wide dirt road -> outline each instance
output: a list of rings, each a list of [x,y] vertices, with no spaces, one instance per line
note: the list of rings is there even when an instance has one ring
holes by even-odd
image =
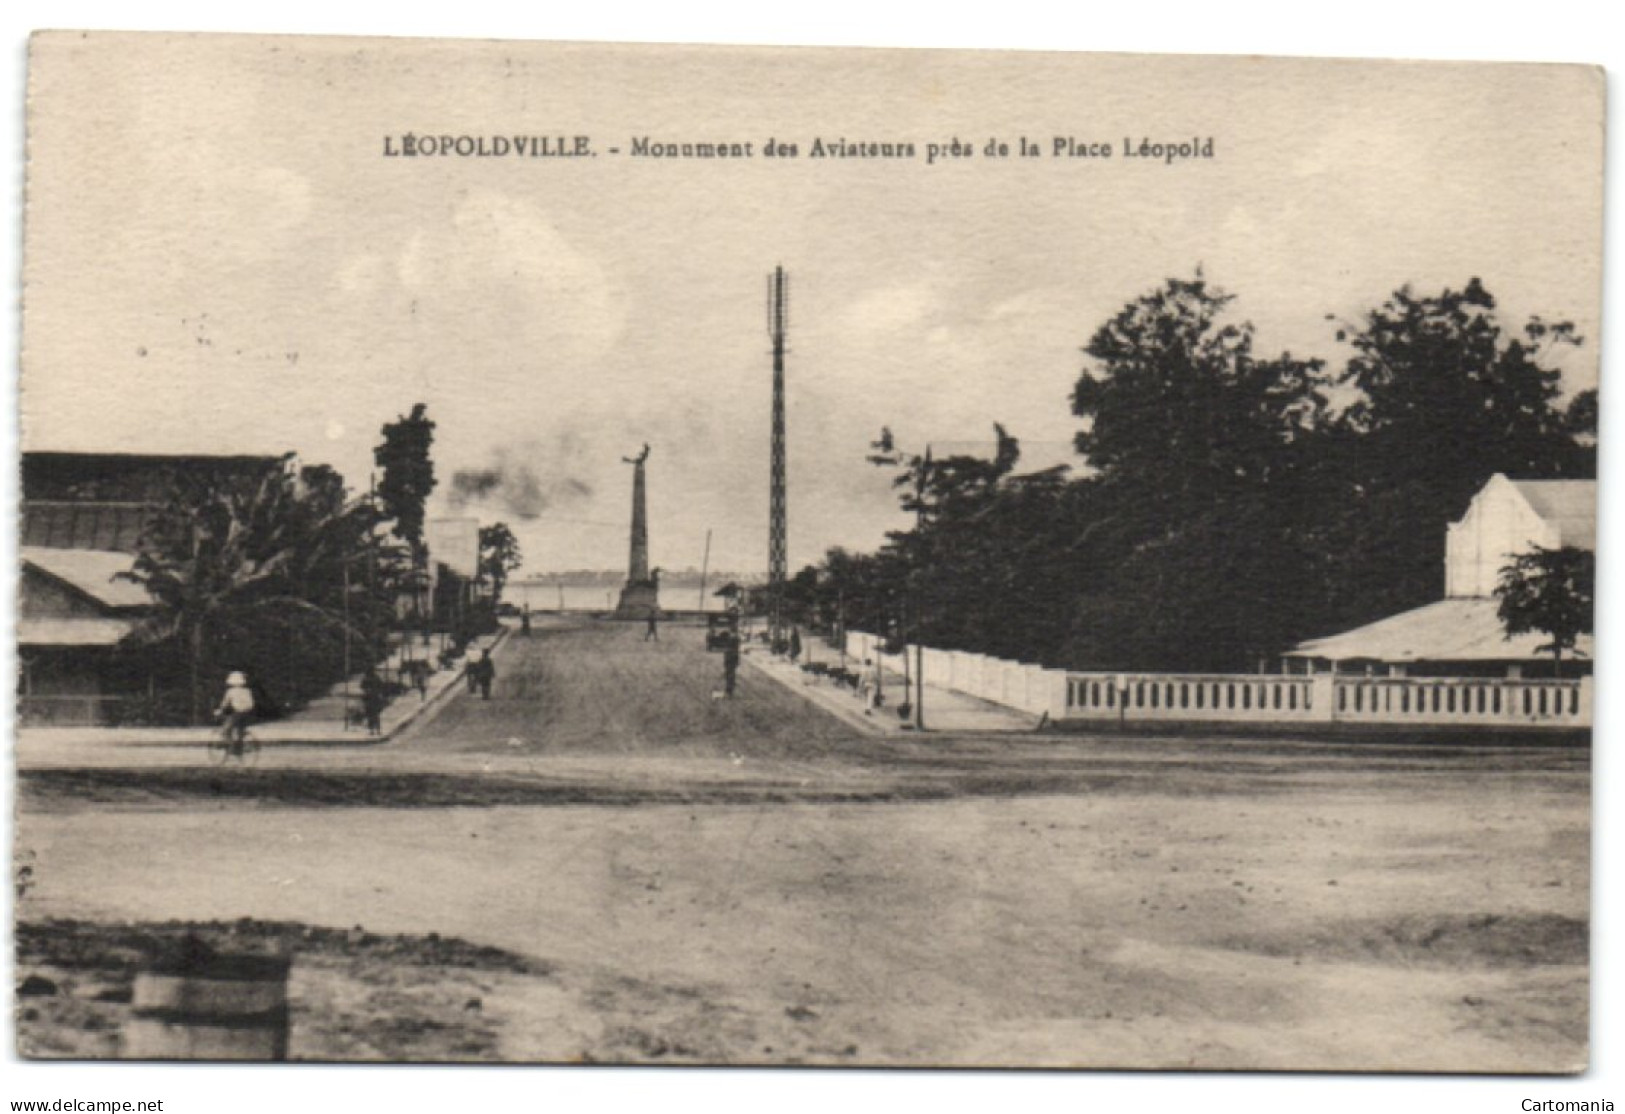
[[[737,705],[709,699],[718,667],[690,629],[643,647],[640,628],[595,627],[510,643],[491,702],[463,698],[405,743],[300,765],[292,752],[259,771],[47,770],[24,776],[18,843],[36,871],[19,917],[205,921],[244,918],[467,939],[529,958],[527,972],[481,971],[315,955],[295,965],[296,1056],[1127,1066],[1515,1071],[1576,1069],[1586,1058],[1589,799],[1585,752],[1121,739],[883,740],[858,736],[751,672]]]
[[[646,640],[643,624],[578,620],[539,630],[533,638],[509,637],[498,656],[498,677],[490,700],[462,698],[416,735],[437,751],[534,754],[712,755],[747,752],[754,757],[812,758],[859,736],[851,728],[753,669],[741,668],[734,700],[713,698],[722,685],[721,655],[704,653],[701,627],[662,623],[658,641]]]

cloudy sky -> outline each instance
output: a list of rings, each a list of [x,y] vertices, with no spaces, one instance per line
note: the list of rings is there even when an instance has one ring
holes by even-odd
[[[1594,341],[1600,312],[1601,76],[1583,68],[976,54],[561,47],[345,40],[73,35],[36,38],[31,63],[23,382],[23,448],[164,452],[297,452],[365,485],[380,424],[424,401],[437,423],[438,508],[514,525],[533,571],[624,563],[631,470],[619,461],[648,441],[653,564],[695,566],[713,529],[712,566],[751,570],[765,565],[770,364],[763,306],[766,274],[779,263],[792,274],[789,443],[791,562],[799,566],[833,544],[869,547],[897,520],[885,481],[862,457],[883,423],[908,447],[986,441],[996,419],[1033,446],[1033,464],[1059,460],[1076,425],[1066,403],[1089,333],[1127,300],[1199,265],[1258,326],[1263,349],[1339,358],[1328,313],[1352,318],[1402,283],[1426,291],[1481,275],[1509,315],[1572,319]],[[385,158],[383,139],[408,134],[590,136],[597,158]],[[753,142],[758,158],[723,162],[632,158],[636,139]],[[813,138],[914,142],[913,160],[808,158]],[[1122,158],[1123,140],[1213,138],[1215,157],[1176,163]],[[1112,145],[1113,159],[1052,157],[1055,135]],[[1570,390],[1596,383],[1594,342],[1565,362]],[[988,138],[1039,143],[1041,158],[984,158]],[[958,138],[978,154],[927,166],[925,145]],[[768,137],[798,144],[800,159],[759,157]],[[457,472],[474,501],[453,506]]]

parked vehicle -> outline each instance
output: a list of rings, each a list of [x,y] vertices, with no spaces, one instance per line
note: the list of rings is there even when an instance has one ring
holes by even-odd
[[[705,641],[705,649],[710,652],[720,652],[726,649],[729,644],[738,639],[738,617],[732,613],[710,614],[707,618],[707,629]]]

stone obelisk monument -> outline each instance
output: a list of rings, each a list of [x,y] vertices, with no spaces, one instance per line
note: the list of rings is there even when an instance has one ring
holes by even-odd
[[[649,566],[646,497],[645,465],[651,448],[646,444],[636,458],[623,458],[623,462],[634,465],[633,493],[628,577],[621,593],[616,613],[617,618],[641,619],[658,610],[658,572],[652,573]]]

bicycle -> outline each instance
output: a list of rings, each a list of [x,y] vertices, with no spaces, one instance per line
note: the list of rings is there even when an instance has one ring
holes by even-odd
[[[228,722],[219,733],[209,741],[207,748],[211,765],[222,766],[234,759],[242,766],[254,765],[259,756],[260,744],[249,732],[246,724]]]

